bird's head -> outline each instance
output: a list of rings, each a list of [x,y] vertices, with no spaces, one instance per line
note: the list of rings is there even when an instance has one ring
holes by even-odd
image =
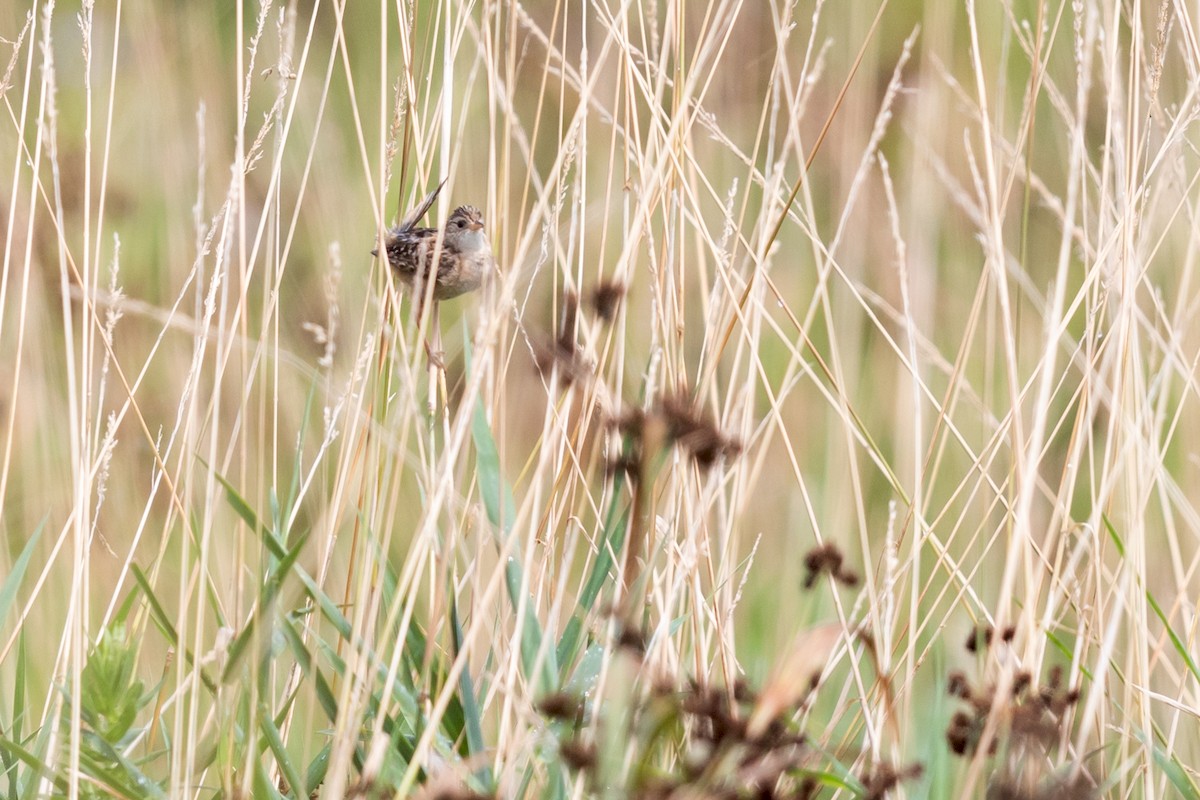
[[[457,208],[453,211],[447,220],[445,230],[445,242],[450,246],[462,251],[470,251],[482,249],[489,246],[484,226],[483,214],[475,206],[465,205]]]

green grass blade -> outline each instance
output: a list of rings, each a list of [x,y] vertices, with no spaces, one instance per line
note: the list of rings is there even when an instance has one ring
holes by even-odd
[[[305,791],[308,796],[312,796],[324,781],[328,770],[330,756],[332,751],[332,744],[326,744],[318,753],[309,764],[306,771]]]
[[[526,676],[534,679],[541,694],[553,692],[557,685],[557,657],[554,649],[548,647],[540,671],[536,667],[544,640],[541,625],[533,611],[535,601],[530,597],[522,597],[526,585],[521,562],[519,543],[514,541],[509,544],[509,554],[505,564],[506,585],[511,602],[519,614],[524,605],[524,612],[521,622],[521,663]],[[472,432],[476,448],[478,486],[490,521],[506,537],[513,536],[511,515],[514,504],[511,489],[503,479],[496,445],[481,401],[475,409],[472,421]]]
[[[338,713],[338,708],[336,695],[324,675],[319,669],[314,672],[315,677],[314,686],[319,703],[326,715],[329,722],[336,722]]]
[[[260,759],[254,759],[253,788],[253,797],[259,800],[275,800],[282,797],[270,779],[265,767],[262,763]]]
[[[587,649],[574,672],[564,688],[567,693],[575,697],[581,698],[590,696],[595,689],[601,672],[603,668],[606,649],[603,645],[593,645]]]
[[[273,539],[274,535],[260,520],[257,514],[250,505],[241,495],[235,487],[218,472],[210,467],[204,460],[200,459],[202,464],[209,470],[225,490],[227,501],[238,517],[242,519],[252,531],[262,534],[271,533]]]
[[[67,791],[67,781],[53,773],[34,755],[6,737],[0,737],[0,750],[4,751],[11,757],[25,764],[33,771],[34,775],[26,786],[36,786],[37,782],[36,778],[49,779],[63,792]]]
[[[0,622],[4,619],[15,600],[18,589],[23,579],[33,552],[45,527],[46,518],[42,519],[29,537],[0,588]]]
[[[1178,655],[1185,664],[1195,680],[1200,681],[1200,671],[1187,646],[1176,633],[1170,623],[1165,613],[1149,591],[1146,591],[1146,597],[1155,614],[1159,618],[1172,642]]]
[[[489,520],[506,536],[512,533],[511,514],[516,505],[511,489],[503,479],[497,447],[489,425],[484,408],[481,401],[475,408],[472,420],[472,434],[476,448],[477,470],[477,479],[481,495]]]
[[[135,581],[145,596],[151,611],[151,617],[171,646],[178,652],[182,652],[189,665],[196,668],[196,661],[190,648],[182,645],[179,640],[178,634],[164,608],[158,600],[154,593],[147,577],[135,563],[130,571]],[[198,667],[198,673],[201,680],[208,689],[215,693],[217,688],[216,683],[203,667]]]
[[[85,731],[83,753],[93,753],[104,758],[107,763],[101,764],[92,759],[91,769],[87,770],[90,774],[97,773],[113,786],[124,788],[126,796],[155,800],[166,800],[167,794],[160,785],[144,773],[128,758],[101,737],[93,733]]]
[[[1118,550],[1119,555],[1123,558],[1125,555],[1126,549],[1123,541],[1109,518],[1106,514],[1102,514],[1102,521],[1105,528]]]
[[[325,618],[332,624],[339,635],[345,640],[353,643],[354,637],[350,623],[341,612],[336,603],[325,594],[308,572],[298,565],[290,565],[290,569],[303,586],[308,597],[316,603]],[[264,545],[273,556],[281,561],[287,560],[289,552],[282,542],[266,527],[260,524],[257,516],[236,490],[218,474],[213,473],[217,480],[225,487],[227,500],[235,511],[252,529],[261,536]]]
[[[264,706],[260,706],[258,715],[259,719],[259,727],[289,786],[289,797],[297,798],[308,796],[299,794],[307,785],[306,779],[302,778],[296,766],[288,754],[280,733],[271,718],[269,709]]]
[[[306,675],[312,670],[312,654],[304,643],[300,633],[296,628],[296,622],[292,613],[282,618],[279,629],[288,648],[291,652],[302,672]]]
[[[573,661],[580,646],[585,618],[593,607],[603,587],[610,577],[615,563],[614,554],[621,552],[627,534],[628,512],[618,513],[620,505],[618,497],[614,495],[604,528],[605,534],[599,546],[599,550],[578,601],[578,611],[568,621],[557,647],[556,656],[559,664],[568,665]]]
[[[25,690],[27,678],[27,654],[25,633],[23,629],[18,638],[18,646],[13,691],[11,731],[8,732],[14,741],[21,741],[22,731],[26,710],[25,703]],[[6,774],[10,774],[9,789],[10,800],[18,800],[18,776],[15,769],[16,765],[7,751],[0,751],[0,761],[3,765]]]
[[[147,577],[138,565],[134,564],[131,571],[136,582],[145,596],[150,607],[151,615],[162,631],[171,645],[178,648],[179,643],[177,631],[166,612],[154,593]]]
[[[459,676],[459,697],[463,712],[468,754],[473,755],[483,753],[485,749],[481,717],[469,669],[465,666]],[[461,653],[463,633],[457,610],[457,600],[452,598],[450,605],[450,611],[455,657]],[[477,772],[477,777],[486,784],[490,783],[490,770],[485,768]]]
[[[237,670],[250,642],[256,637],[258,631],[262,626],[263,620],[273,613],[274,601],[285,579],[290,572],[308,539],[308,533],[299,536],[294,546],[271,572],[261,590],[256,612],[245,628],[234,641],[229,650],[227,663],[222,675],[222,681],[228,683]]]
[[[1135,735],[1144,745],[1149,747],[1155,764],[1161,769],[1173,787],[1184,800],[1200,800],[1200,790],[1190,778],[1187,773],[1174,754],[1169,754],[1165,751],[1148,736],[1139,730]]]

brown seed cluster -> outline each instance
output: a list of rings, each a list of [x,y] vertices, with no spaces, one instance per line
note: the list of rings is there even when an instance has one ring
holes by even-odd
[[[555,366],[559,367],[559,377],[564,387],[568,386],[576,379],[587,375],[589,371],[577,342],[575,332],[580,298],[573,292],[567,292],[564,298],[562,315],[557,336],[551,341],[535,342],[534,349],[535,365],[544,378],[549,378]]]
[[[822,574],[829,574],[836,582],[848,587],[855,587],[858,582],[858,576],[844,567],[844,555],[834,544],[827,542],[807,551],[804,560],[806,574],[803,584],[804,589],[811,589]]]
[[[605,464],[608,475],[640,480],[644,456],[656,453],[662,439],[684,451],[701,470],[709,470],[720,458],[733,459],[741,453],[742,445],[737,439],[722,432],[711,417],[700,410],[685,387],[663,393],[648,410],[631,407],[610,418],[607,423],[628,437],[624,453]],[[564,388],[577,381],[595,378],[594,365],[589,362],[577,340],[576,333],[581,298],[569,290],[564,296],[558,332],[553,338],[546,337],[533,343],[534,363],[542,377],[548,380],[555,374]],[[599,283],[588,296],[588,303],[597,316],[606,321],[611,320],[626,288],[616,281]],[[648,437],[647,431],[652,425],[657,435]]]
[[[711,686],[690,678],[681,686],[660,678],[638,702],[629,719],[629,736],[644,736],[638,743],[639,761],[621,795],[640,800],[679,800],[701,798],[724,800],[813,800],[821,786],[812,776],[817,755],[791,721],[799,712],[798,705],[784,710],[763,728],[750,723],[762,697],[742,679],[727,687]],[[883,800],[902,782],[916,780],[922,773],[922,764],[899,766],[879,763],[862,774],[863,799]],[[576,725],[576,734],[558,746],[564,764],[594,783],[593,789],[600,789],[595,746]],[[575,700],[550,696],[538,703],[542,712],[552,711],[556,718],[569,717]]]
[[[605,322],[612,322],[628,289],[624,284],[614,279],[604,279],[597,283],[591,291],[588,297],[588,305],[599,319]]]
[[[559,367],[559,375],[564,387],[591,373],[576,339],[576,330],[581,298],[573,291],[566,291],[563,300],[563,310],[557,335],[551,340],[543,340],[534,344],[535,366],[544,377],[548,377],[555,366]],[[609,322],[614,318],[626,290],[623,284],[610,280],[598,282],[586,299],[589,307],[602,321]]]
[[[638,659],[644,658],[646,652],[649,637],[647,631],[634,624],[625,622],[618,617],[618,623],[616,641],[617,648],[624,651]]]
[[[585,707],[582,699],[570,693],[561,691],[552,693],[540,699],[536,705],[537,710],[545,716],[552,719],[579,724],[582,724]]]
[[[620,454],[607,463],[606,472],[611,477],[622,478],[627,477],[635,483],[641,479],[642,458],[645,442],[646,413],[635,407],[629,407],[618,416],[609,421],[609,426],[627,437],[627,444]]]
[[[901,767],[885,764],[879,765],[875,769],[867,771],[861,778],[865,790],[863,796],[864,800],[882,800],[901,783],[905,781],[919,779],[923,773],[923,765],[919,763],[914,763],[907,766]]]
[[[1062,668],[1056,665],[1051,671],[1047,683],[1034,689],[1032,676],[1027,673],[1019,673],[1013,678],[1011,697],[998,698],[995,686],[978,691],[972,690],[965,675],[958,672],[950,674],[947,693],[962,700],[969,706],[969,710],[956,712],[945,734],[952,752],[962,756],[974,755],[978,749],[987,720],[997,702],[1004,703],[1006,730],[992,740],[987,753],[995,754],[1000,736],[1006,736],[1011,745],[1036,746],[1048,751],[1061,738],[1067,710],[1079,701],[1079,690],[1062,688]]]
[[[1020,778],[1013,775],[1001,775],[990,782],[987,791],[988,800],[1097,800],[1100,796],[1094,781],[1087,773],[1082,771],[1074,775],[1056,775],[1044,780],[1032,780]]]
[[[559,748],[560,757],[569,768],[576,771],[585,771],[594,769],[596,765],[596,749],[594,744],[584,742],[578,739],[569,739],[560,743]]]
[[[726,688],[709,686],[690,679],[680,688],[664,682],[654,685],[635,711],[630,722],[630,734],[651,729],[663,740],[641,742],[643,753],[664,752],[681,753],[673,769],[642,769],[633,773],[628,796],[644,800],[662,800],[699,797],[738,800],[749,798],[799,800],[812,797],[817,785],[796,772],[811,754],[803,735],[790,729],[782,716],[757,735],[750,733],[748,722],[758,694],[741,680]],[[575,737],[560,745],[560,755],[567,766],[595,779],[595,747]],[[670,732],[683,730],[684,740],[681,744]]]
[[[668,435],[672,442],[687,452],[701,468],[707,470],[720,458],[735,458],[742,450],[740,442],[724,435],[712,421],[698,411],[686,391],[681,389],[665,395],[660,400],[658,409],[667,424]]]
[[[965,644],[967,651],[973,653],[990,648],[996,636],[996,632],[992,625],[980,625],[972,629]],[[1006,644],[1011,643],[1015,636],[1016,631],[1015,626],[1007,626],[999,633],[999,640]]]
[[[496,794],[476,791],[465,785],[459,778],[449,775],[422,786],[420,790],[411,795],[415,800],[496,800]],[[347,800],[363,798],[380,798],[391,800],[399,796],[395,788],[385,787],[372,780],[365,779],[350,786],[347,790],[345,796]]]
[[[733,459],[741,453],[742,446],[736,439],[723,433],[712,420],[698,410],[683,388],[663,395],[649,411],[629,407],[611,421],[611,425],[629,438],[631,447],[607,466],[610,474],[628,475],[635,479],[640,478],[641,455],[648,443],[647,432],[652,425],[663,431],[667,442],[682,449],[701,470],[707,471],[720,459]]]

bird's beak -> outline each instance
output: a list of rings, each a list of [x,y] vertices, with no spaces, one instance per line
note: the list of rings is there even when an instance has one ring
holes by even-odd
[[[483,223],[479,222],[473,222],[468,225],[468,230],[475,231],[482,230],[484,227]]]

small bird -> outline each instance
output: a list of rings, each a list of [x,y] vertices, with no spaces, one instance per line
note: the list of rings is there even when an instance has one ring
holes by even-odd
[[[495,269],[495,261],[485,229],[483,216],[477,207],[466,205],[458,207],[450,215],[443,230],[415,226],[435,201],[444,184],[444,180],[425,199],[385,236],[384,246],[389,262],[401,280],[412,289],[418,303],[426,290],[425,282],[430,278],[432,260],[438,248],[439,234],[441,241],[432,295],[435,301],[447,300],[479,288]],[[371,254],[378,255],[377,248]]]

